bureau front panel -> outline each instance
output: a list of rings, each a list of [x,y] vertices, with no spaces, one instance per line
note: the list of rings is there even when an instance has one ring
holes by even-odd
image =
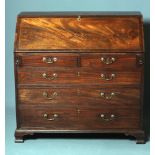
[[[141,72],[122,72],[108,71],[110,72],[91,70],[93,69],[87,70],[81,70],[76,68],[74,69],[63,69],[37,68],[24,68],[22,69],[18,69],[17,75],[18,80],[18,84],[42,84],[46,85],[58,84],[102,84],[140,84],[141,80]]]
[[[77,118],[77,116],[76,109],[71,108],[67,109],[53,109],[52,107],[48,107],[44,106],[45,107],[26,106],[19,106],[20,125],[21,128],[29,128],[33,127],[37,128],[38,127],[42,129],[51,128],[56,130],[59,129],[73,129],[77,127],[77,122],[76,124]]]
[[[139,71],[143,69],[143,54],[135,54],[117,53],[119,54],[113,53],[101,53],[95,53],[93,54],[89,53],[85,54],[80,52],[76,54],[70,53],[47,53],[43,52],[45,53],[16,53],[15,56],[16,61],[18,61],[18,66],[19,68],[28,67],[48,67],[52,68],[59,67],[76,67],[89,68],[101,70],[110,70],[125,71],[123,70],[130,71]]]
[[[140,38],[142,34],[140,30],[140,26],[141,18],[136,16],[130,17],[123,16],[119,17],[110,16],[106,17],[102,16],[98,17],[82,17],[82,15],[79,19],[77,15],[73,17],[45,17],[35,18],[31,17],[27,18],[25,17],[18,20],[19,29],[18,31],[19,35],[16,42],[16,49],[21,50],[38,50],[38,51],[42,50],[69,49],[109,49],[139,51],[141,51],[142,47],[142,42]]]
[[[138,129],[140,126],[140,109],[134,108],[123,108],[119,107],[115,108],[109,106],[98,109],[94,108],[95,109],[80,109],[79,113],[80,117],[81,128],[82,128],[85,130],[93,129],[91,130],[100,129],[126,129],[124,128],[133,129]]]
[[[76,130],[88,130],[109,129],[138,129],[140,125],[139,113],[139,109],[122,109],[118,108],[88,109],[78,109],[70,108],[66,109],[60,108],[59,109],[50,107],[22,106],[20,108],[19,106],[20,126],[22,128],[34,128],[32,127],[43,129],[67,130],[73,129]]]
[[[113,70],[130,71],[139,70],[143,69],[143,55],[141,54],[125,54],[127,53],[112,54],[108,53],[100,54],[94,53],[96,54],[81,54],[81,67],[88,67],[96,69]]]
[[[18,100],[20,104],[31,105],[47,105],[45,104],[52,105],[58,107],[79,107],[77,106],[84,107],[90,107],[94,108],[95,107],[112,106],[116,106],[127,107],[136,106],[136,107],[140,105],[140,89],[136,88],[108,88],[104,85],[103,88],[19,88],[18,91]]]
[[[17,60],[18,58],[19,63],[19,67],[76,67],[78,62],[77,63],[78,55],[79,54],[74,54],[60,53],[62,54],[56,53],[58,54],[50,53],[29,53],[27,54],[23,53],[20,53],[16,54],[16,56]]]

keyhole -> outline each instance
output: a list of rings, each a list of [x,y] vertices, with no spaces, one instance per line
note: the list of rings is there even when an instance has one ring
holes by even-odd
[[[77,76],[80,77],[80,72],[77,72]]]
[[[80,109],[77,109],[78,115],[80,113]]]

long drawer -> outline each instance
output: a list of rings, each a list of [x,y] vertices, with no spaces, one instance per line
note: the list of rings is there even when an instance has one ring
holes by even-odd
[[[104,86],[103,88],[19,88],[18,91],[18,101],[22,104],[29,105],[33,104],[34,105],[38,105],[42,104],[43,105],[47,104],[56,106],[57,107],[63,107],[61,106],[68,107],[74,107],[78,106],[83,107],[101,107],[109,105],[112,106],[119,106],[123,107],[138,106],[140,102],[140,89],[138,88],[109,88]]]
[[[143,59],[143,54],[138,54],[114,53],[102,53],[86,54],[82,54],[60,53],[47,53],[43,52],[45,53],[20,53],[16,54],[16,58],[18,59],[19,66],[20,68],[25,67],[48,67],[52,68],[57,67],[80,67],[89,68],[89,67],[97,69],[106,69],[122,71],[126,70],[130,71],[137,70],[137,71],[142,69]]]
[[[74,108],[69,108],[65,109],[61,108],[46,107],[26,106],[19,106],[20,126],[22,128],[32,128],[30,127],[45,129],[67,130],[73,129],[76,130],[88,130],[109,129],[134,129],[139,128],[140,124],[140,110],[135,108],[133,109],[130,108],[126,109],[115,108],[91,109],[83,109],[77,110]]]
[[[90,69],[81,69],[75,68],[70,69],[60,68],[55,69],[47,68],[21,68],[23,69],[18,69],[17,74],[18,84],[49,84],[47,85],[54,84],[140,84],[141,82],[141,72],[125,72],[105,71],[98,71]]]

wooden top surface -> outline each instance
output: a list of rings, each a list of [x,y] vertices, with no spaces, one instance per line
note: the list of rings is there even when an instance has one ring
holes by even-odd
[[[90,11],[92,12],[86,11],[76,11],[78,12],[72,11],[66,11],[64,12],[22,12],[17,16],[20,17],[40,17],[55,16],[80,16],[78,15],[85,16],[141,16],[143,15],[139,12],[123,12],[125,11],[119,12],[112,12],[96,11],[98,12],[94,11]]]
[[[85,51],[92,52],[99,51],[103,52],[105,51],[112,52],[116,51],[120,52],[124,51],[131,52],[143,52],[143,38],[142,17],[140,13],[136,12],[47,12],[40,13],[36,12],[30,13],[23,13],[19,14],[17,22],[16,34],[15,43],[15,52],[35,52],[51,51],[60,52],[64,51],[79,52]]]

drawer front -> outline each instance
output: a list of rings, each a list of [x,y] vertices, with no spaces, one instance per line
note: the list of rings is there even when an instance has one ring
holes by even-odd
[[[28,54],[23,53],[19,53],[15,55],[15,56],[18,61],[19,68],[20,67],[77,67],[92,68],[100,70],[122,70],[132,70],[130,71],[137,70],[141,70],[143,65],[143,54],[109,54],[83,54],[55,53],[43,53],[45,54],[37,53],[26,53]]]
[[[139,118],[140,114],[140,110],[135,108],[130,108],[126,109],[118,107],[119,108],[112,108],[108,106],[107,107],[98,109],[81,109],[79,112],[80,117],[79,118],[82,125],[81,125],[83,129],[89,130],[90,129],[94,130],[97,129],[122,129],[129,128],[134,129],[139,128],[140,124],[140,120]]]
[[[72,129],[77,130],[87,130],[108,129],[127,129],[125,128],[131,129],[129,128],[134,129],[139,128],[140,124],[139,115],[139,109],[114,109],[110,108],[98,109],[82,109],[78,110],[70,108],[71,109],[64,109],[58,108],[60,109],[49,107],[40,107],[24,106],[20,106],[19,108],[20,122],[20,127],[23,128],[29,128],[34,127],[44,129],[48,128],[52,129],[61,130],[68,130]]]
[[[73,49],[104,49],[121,50],[140,51],[142,48],[142,42],[140,38],[142,34],[141,33],[140,18],[136,16],[134,17],[116,17],[112,16],[104,17],[103,16],[97,17],[96,16],[92,17],[84,17],[78,18],[78,16],[73,17],[57,17],[35,18],[31,17],[27,18],[22,18],[20,19],[18,35],[16,49],[19,50],[24,50],[28,53],[28,50],[36,50],[40,51],[44,49],[44,50]]]
[[[71,108],[67,109],[53,109],[53,107],[48,107],[24,106],[20,106],[19,109],[20,127],[25,128],[34,127],[43,129],[45,128],[49,128],[57,130],[64,129],[75,129],[77,126],[77,122],[76,124],[77,118],[77,116],[76,109]]]
[[[143,55],[129,54],[82,54],[81,57],[81,67],[89,67],[97,69],[119,70],[124,71],[129,70],[133,71],[134,70],[138,70],[142,69],[143,59]]]
[[[134,106],[138,106],[140,102],[140,89],[136,88],[106,88],[104,85],[104,88],[53,88],[20,88],[18,91],[18,99],[19,103],[27,105],[27,104],[32,105],[30,104],[38,105],[42,104],[43,105],[48,104],[53,105],[57,107],[78,107],[76,106],[85,107],[93,107],[91,108],[98,107],[103,107],[108,105],[113,106],[129,107]]]
[[[140,84],[141,80],[141,72],[115,72],[113,71],[109,72],[101,71],[73,69],[52,69],[48,68],[44,69],[40,68],[32,68],[28,69],[19,69],[17,75],[18,73],[18,83],[21,84],[49,84],[47,85],[54,84],[100,84]]]
[[[29,89],[23,88],[19,88],[18,91],[18,99],[20,103],[20,104],[39,105],[45,105],[47,104],[58,107],[73,107],[75,108],[77,106],[75,100],[77,101],[77,91],[76,89],[68,88],[33,88]]]
[[[77,65],[77,58],[78,58],[77,54],[64,54],[60,53],[62,54],[46,53],[42,54],[36,53],[37,54],[33,53],[34,54],[28,53],[30,54],[25,54],[19,53],[21,54],[16,54],[16,58],[19,59],[19,66],[22,67],[76,67]]]

